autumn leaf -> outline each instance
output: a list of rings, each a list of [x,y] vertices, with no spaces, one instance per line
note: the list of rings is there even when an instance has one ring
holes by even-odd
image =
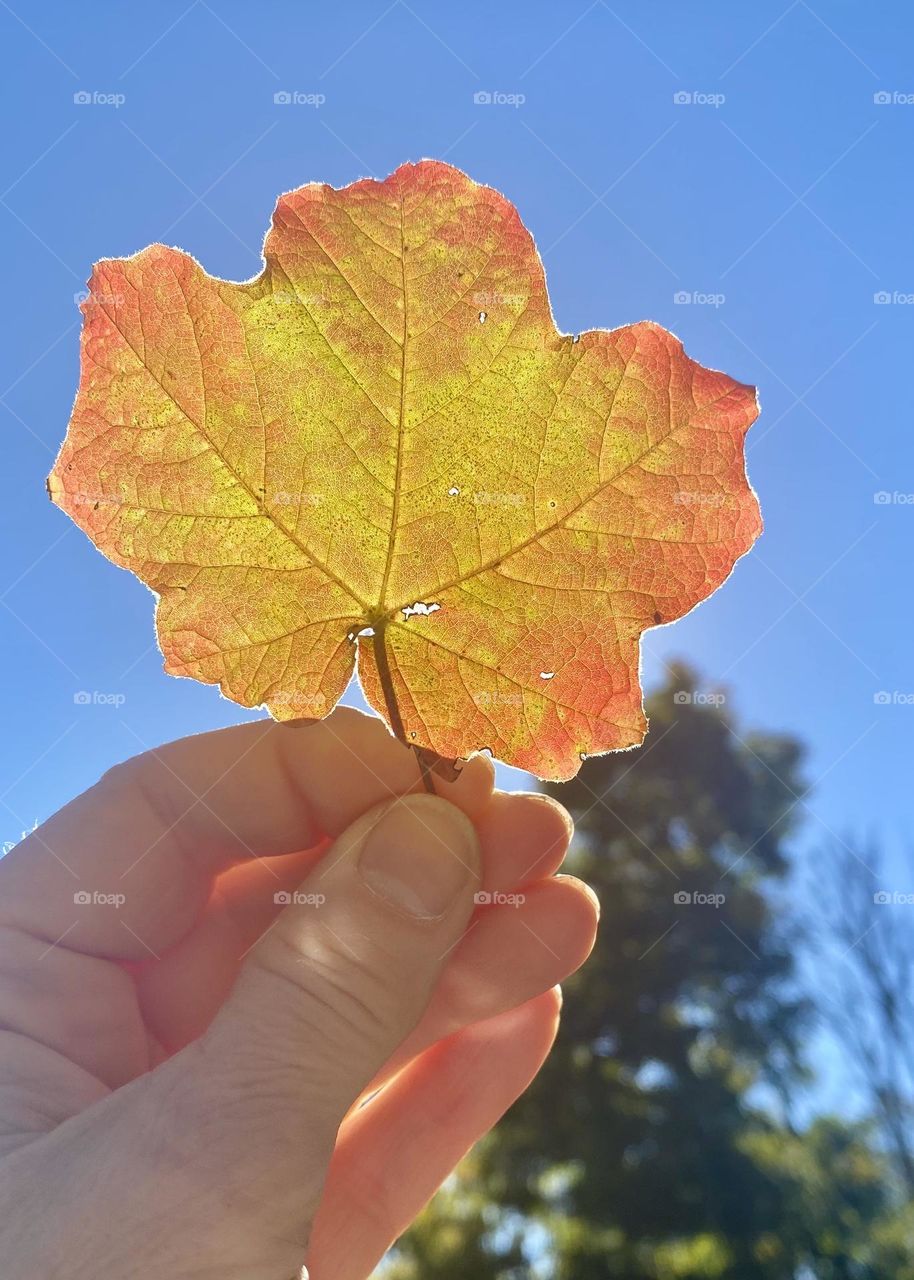
[[[157,595],[157,632],[168,672],[214,683],[243,706],[265,705],[277,719],[324,716],[343,694],[356,663],[366,697],[404,740],[452,759],[484,747],[506,762],[554,780],[574,775],[583,756],[638,744],[646,728],[638,676],[640,635],[650,626],[678,618],[716,589],[760,531],[759,507],[745,476],[742,440],[757,411],[754,390],[690,360],[675,337],[651,322],[571,337],[557,333],[535,244],[507,199],[446,164],[427,161],[340,190],[313,183],[280,198],[266,242],[262,274],[243,284],[211,278],[188,254],[158,245],[96,266],[83,310],[82,377],[67,436],[49,481],[50,493],[111,560],[135,572]]]

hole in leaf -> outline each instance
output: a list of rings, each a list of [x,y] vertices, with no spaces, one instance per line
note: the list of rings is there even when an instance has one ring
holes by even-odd
[[[479,322],[484,323],[487,319],[487,312],[483,311],[480,311],[479,316]]]
[[[550,680],[554,677],[555,673],[554,671],[540,671],[540,678],[546,680]]]
[[[448,489],[448,496],[458,496],[460,493],[460,489],[455,486]]]
[[[417,615],[426,616],[440,609],[440,604],[436,602],[430,602],[417,601],[412,604],[404,607],[402,611],[405,618]]]
[[[580,339],[580,334],[577,334],[572,337],[572,341],[574,345],[575,344],[579,343]]]
[[[370,626],[366,626],[355,633],[357,637],[373,637],[375,634],[375,629]]]

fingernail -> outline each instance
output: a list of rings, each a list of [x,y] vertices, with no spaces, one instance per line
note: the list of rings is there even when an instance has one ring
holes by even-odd
[[[479,852],[474,828],[465,815],[449,802],[433,796],[412,795],[398,800],[387,809],[368,834],[358,864],[362,879],[373,893],[398,909],[418,919],[434,919],[443,916],[456,898],[479,878]]]

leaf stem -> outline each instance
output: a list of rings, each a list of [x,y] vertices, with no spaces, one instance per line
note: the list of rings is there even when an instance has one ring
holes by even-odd
[[[405,729],[397,700],[385,639],[386,621],[380,620],[375,625],[373,631],[373,652],[384,697],[388,718],[395,737],[405,745],[413,747],[419,765],[421,778],[426,792],[432,795],[436,794],[427,757],[420,749],[407,740]]]

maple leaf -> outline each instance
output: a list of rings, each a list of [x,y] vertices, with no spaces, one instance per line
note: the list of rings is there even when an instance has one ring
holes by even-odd
[[[761,530],[757,502],[745,476],[742,440],[757,411],[754,390],[690,360],[675,337],[651,322],[570,337],[554,327],[540,258],[515,209],[503,196],[442,162],[426,161],[339,190],[314,183],[280,197],[265,244],[262,274],[243,284],[214,279],[184,252],[159,245],[95,266],[84,311],[81,382],[68,433],[48,484],[51,496],[114,562],[135,572],[157,595],[157,632],[168,672],[214,683],[243,706],[265,705],[277,719],[324,716],[343,694],[357,661],[364,694],[403,740],[453,759],[485,747],[506,762],[553,780],[574,775],[583,756],[638,744],[646,728],[638,675],[640,634],[679,617],[717,588]]]

